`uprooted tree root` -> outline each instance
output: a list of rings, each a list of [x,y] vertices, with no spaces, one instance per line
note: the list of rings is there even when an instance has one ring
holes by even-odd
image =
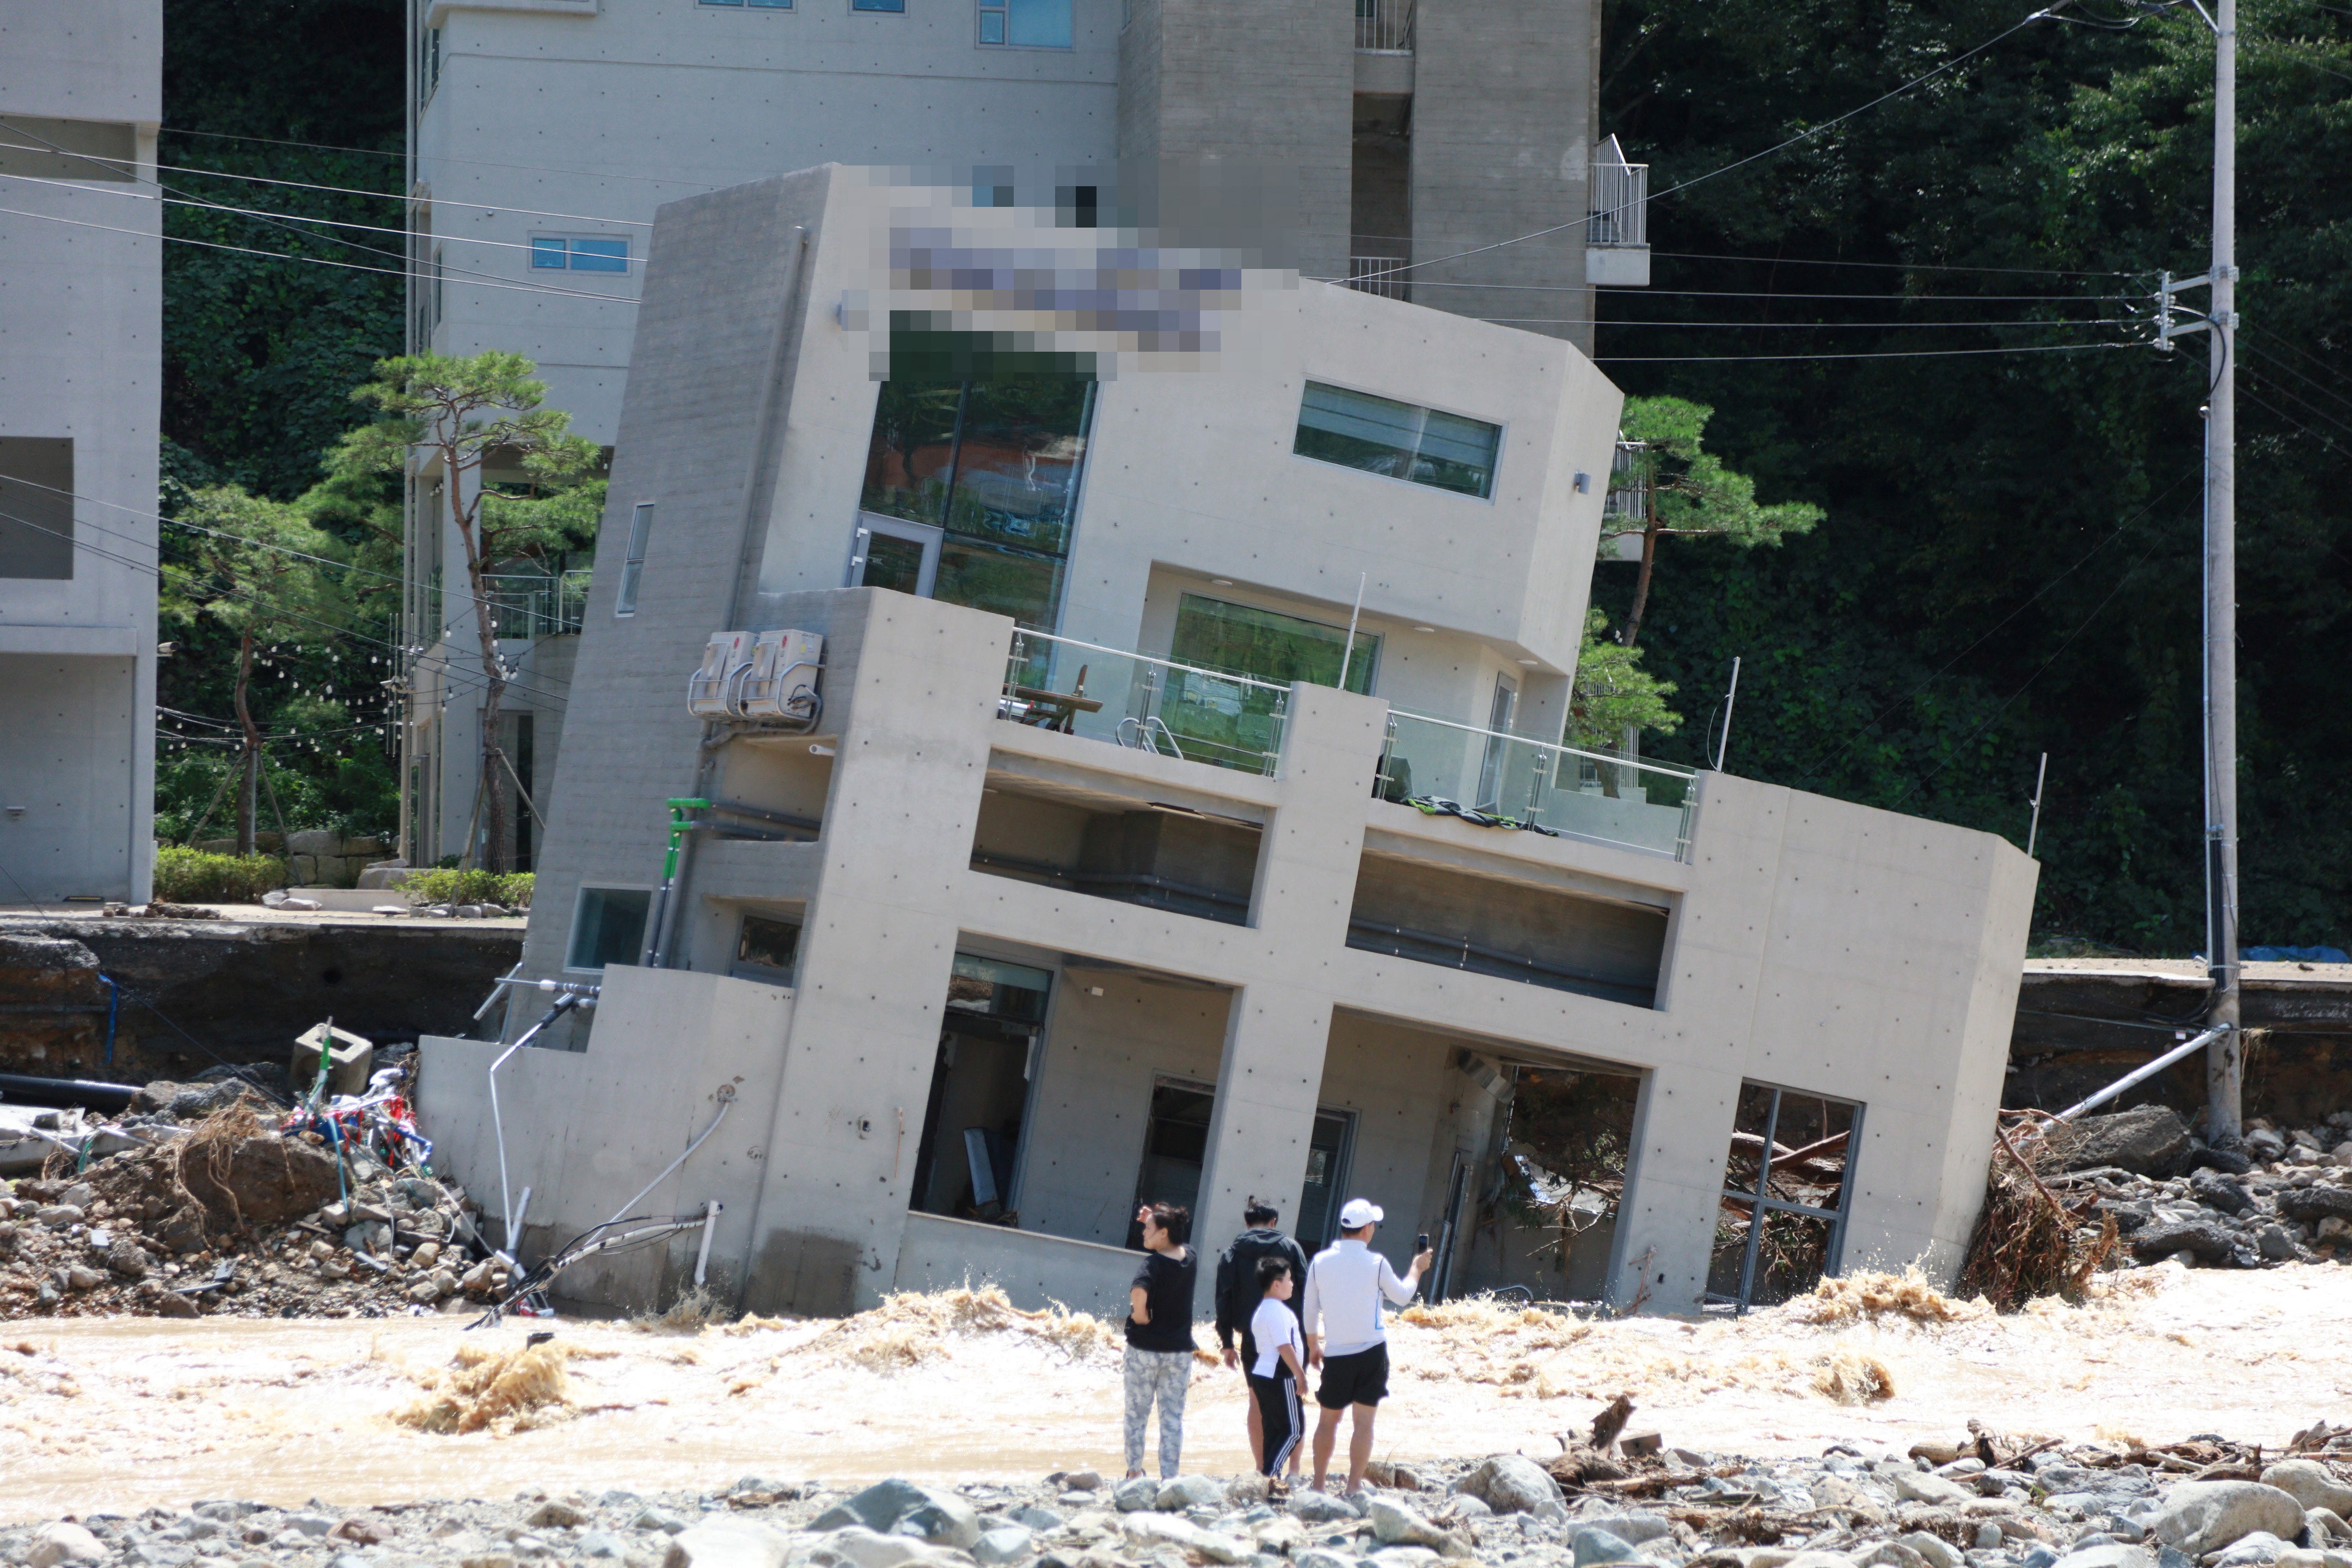
[[[2042,1181],[2033,1162],[2043,1155],[2037,1142],[2032,1153],[2021,1152],[2007,1125],[1996,1125],[1997,1146],[1982,1210],[1958,1284],[1962,1293],[1980,1295],[2000,1310],[2016,1310],[2036,1298],[2057,1296],[2074,1303],[2084,1300],[2092,1276],[2117,1247],[2118,1231],[2112,1215],[2103,1215],[2096,1237],[2084,1239],[2078,1232],[2093,1211],[2093,1199],[2070,1209]]]

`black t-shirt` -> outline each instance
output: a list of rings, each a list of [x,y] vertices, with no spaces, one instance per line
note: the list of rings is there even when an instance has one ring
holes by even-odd
[[[1127,1343],[1139,1350],[1160,1352],[1192,1351],[1192,1316],[1198,1256],[1189,1246],[1174,1256],[1148,1251],[1130,1285],[1144,1289],[1150,1321],[1147,1325],[1135,1322],[1131,1311],[1125,1323]]]

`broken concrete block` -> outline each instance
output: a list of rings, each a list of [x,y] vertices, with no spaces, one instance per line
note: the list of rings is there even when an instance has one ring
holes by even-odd
[[[741,1519],[722,1517],[706,1520],[672,1539],[665,1563],[677,1563],[682,1556],[686,1568],[783,1568],[790,1544],[787,1537],[779,1531]]]
[[[373,1066],[373,1042],[346,1030],[334,1027],[332,1047],[328,1050],[328,1089],[330,1093],[355,1095],[364,1092]],[[289,1068],[296,1088],[306,1090],[315,1080],[320,1068],[321,1049],[328,1038],[330,1026],[323,1022],[306,1031],[295,1041]]]

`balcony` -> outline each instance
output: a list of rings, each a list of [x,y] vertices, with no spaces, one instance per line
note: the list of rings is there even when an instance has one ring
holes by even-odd
[[[1411,55],[1414,49],[1414,0],[1356,0],[1356,50],[1364,53]]]
[[[1591,168],[1587,237],[1587,282],[1595,286],[1645,287],[1649,284],[1650,251],[1646,232],[1646,205],[1649,165],[1628,163],[1614,134],[1603,142]]]
[[[501,638],[530,638],[580,634],[591,577],[590,568],[579,568],[561,573],[485,574],[484,581],[496,635]]]
[[[1558,745],[1399,710],[1391,712],[1377,786],[1381,796],[1437,815],[1469,815],[1470,818],[1681,858],[1687,857],[1694,774],[1691,771]]]
[[[1247,677],[1190,666],[1042,633],[1019,630],[1012,639],[997,715],[1003,720],[1190,762],[1271,776],[1279,753],[1289,689]]]
[[[1407,300],[1410,296],[1410,274],[1398,270],[1410,265],[1408,257],[1383,255],[1350,255],[1347,284],[1349,288],[1390,299]]]

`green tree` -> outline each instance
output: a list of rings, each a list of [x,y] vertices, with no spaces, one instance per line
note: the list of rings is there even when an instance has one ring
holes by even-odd
[[[467,597],[481,675],[480,819],[486,830],[488,869],[505,871],[512,837],[508,827],[506,783],[514,773],[502,748],[498,718],[513,673],[499,655],[497,607],[490,576],[504,563],[544,559],[592,532],[602,506],[603,482],[593,476],[600,453],[592,442],[570,433],[570,414],[543,406],[545,384],[534,377],[535,365],[521,354],[492,350],[474,356],[417,355],[384,359],[352,395],[383,416],[344,437],[333,462],[340,473],[397,473],[415,464],[462,543],[467,576]],[[476,844],[468,843],[463,863],[472,865]]]
[[[1629,731],[1671,734],[1680,727],[1681,718],[1665,701],[1678,688],[1641,668],[1641,649],[1603,637],[1609,624],[1603,611],[1589,610],[1570,698],[1566,743],[1591,749],[1616,749]],[[1614,769],[1603,769],[1605,792],[1614,795]]]
[[[228,629],[236,638],[232,701],[242,741],[235,807],[236,852],[250,856],[255,848],[257,789],[263,779],[263,734],[249,700],[257,652],[282,644],[318,645],[332,638],[345,619],[334,541],[293,506],[253,496],[236,486],[215,486],[190,492],[179,510],[180,520],[198,530],[186,563],[165,568],[163,614],[177,621],[208,619]]]
[[[1638,518],[1612,524],[1604,521],[1601,543],[1635,533],[1642,538],[1642,551],[1637,578],[1621,641],[1629,649],[1637,643],[1650,594],[1659,542],[1665,537],[1717,538],[1745,548],[1779,544],[1787,535],[1809,532],[1822,518],[1822,509],[1805,501],[1759,504],[1752,479],[1726,468],[1719,457],[1704,449],[1702,437],[1714,409],[1676,396],[1628,397],[1620,426],[1630,450],[1630,486],[1640,501]]]

